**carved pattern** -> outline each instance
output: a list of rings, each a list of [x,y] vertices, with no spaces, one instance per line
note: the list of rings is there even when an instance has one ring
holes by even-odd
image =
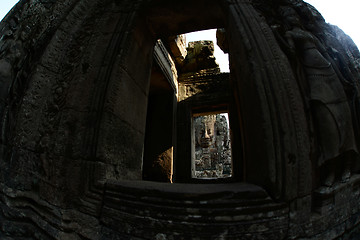
[[[272,33],[266,24],[261,24],[261,19],[250,18],[249,15],[257,16],[257,13],[250,5],[241,5],[234,6],[235,15],[242,21],[241,25],[253,26],[252,30],[242,33],[251,39],[247,44],[253,43],[254,45],[246,47],[253,50],[254,53],[250,60],[256,62],[256,69],[263,69],[255,79],[259,93],[263,103],[267,103],[263,107],[262,112],[271,119],[267,124],[271,125],[271,129],[266,129],[267,138],[273,139],[268,144],[273,145],[267,147],[269,161],[267,166],[270,170],[269,175],[275,185],[279,187],[283,184],[286,184],[281,181],[283,173],[288,179],[292,174],[294,177],[293,181],[301,180],[298,182],[289,183],[285,188],[289,197],[300,192],[309,192],[309,181],[304,179],[309,179],[310,165],[307,152],[309,151],[308,140],[303,118],[304,114],[299,95],[295,96],[295,92],[298,92],[293,75],[290,71],[285,71],[290,67],[282,60],[284,58]],[[301,170],[299,176],[289,169],[296,166],[286,169],[286,163],[294,161],[293,156],[297,156],[296,164]],[[294,184],[299,184],[295,194],[293,191]],[[287,136],[280,132],[289,134],[287,141],[283,141]],[[296,138],[291,138],[291,136],[296,136]],[[276,109],[283,110],[280,112]],[[296,142],[292,143],[293,139]],[[286,90],[282,87],[285,86]]]
[[[237,91],[240,102],[242,92],[247,97],[254,93],[251,104],[259,106],[257,119],[246,119],[261,122],[256,127],[267,133],[262,135],[267,142],[264,148],[270,160],[263,161],[270,184],[269,193],[287,202],[276,204],[262,190],[245,196],[236,192],[245,186],[237,186],[236,191],[206,195],[196,192],[182,192],[178,189],[165,190],[161,187],[149,186],[142,188],[107,181],[109,164],[97,159],[98,138],[106,101],[116,102],[111,94],[119,89],[112,89],[112,73],[119,59],[124,74],[120,78],[129,78],[146,95],[145,87],[132,74],[132,69],[124,63],[133,51],[126,47],[132,40],[133,23],[139,16],[135,13],[141,2],[151,5],[153,1],[68,0],[62,1],[30,1],[22,0],[8,17],[0,25],[0,103],[1,128],[0,191],[0,238],[69,239],[82,239],[130,238],[132,234],[146,238],[166,238],[165,232],[149,237],[153,230],[142,232],[140,228],[132,228],[141,222],[144,228],[155,225],[172,233],[179,231],[194,236],[202,225],[204,235],[211,233],[213,225],[227,231],[234,237],[255,238],[245,234],[256,233],[258,238],[277,238],[280,233],[292,238],[316,236],[323,239],[333,238],[329,229],[347,225],[349,229],[343,227],[336,237],[346,236],[358,222],[360,208],[358,203],[360,180],[357,175],[351,177],[349,181],[328,189],[317,189],[312,196],[307,187],[311,172],[308,163],[311,124],[307,107],[305,92],[300,90],[290,66],[286,50],[280,51],[281,40],[275,39],[269,27],[271,22],[263,11],[256,12],[252,6],[254,1],[223,1],[229,9],[231,20],[228,27],[234,36],[230,41],[232,57],[236,65],[234,83],[239,90],[242,86],[251,93]],[[338,49],[337,43],[326,49],[331,59],[335,56],[338,60],[329,60],[343,76],[348,100],[354,98],[352,111],[354,126],[358,124],[358,103],[360,55],[350,43],[338,53],[330,48]],[[341,32],[328,39],[318,38],[325,42],[345,41]],[[291,6],[303,7],[302,1],[289,1]],[[319,215],[311,216],[312,200]],[[252,71],[244,80],[239,71]],[[249,211],[257,216],[249,220]],[[295,190],[289,189],[294,183],[298,186]],[[166,211],[168,215],[161,215],[159,211]],[[80,84],[89,84],[83,89]],[[168,221],[168,216],[177,221]],[[341,65],[349,65],[347,70]],[[274,11],[277,6],[270,6]],[[143,134],[135,129],[136,134]]]

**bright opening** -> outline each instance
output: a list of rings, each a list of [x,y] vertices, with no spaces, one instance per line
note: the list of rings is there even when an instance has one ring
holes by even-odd
[[[221,73],[222,72],[230,72],[229,67],[229,56],[222,51],[217,44],[216,33],[217,29],[209,29],[211,30],[206,30],[194,32],[189,33],[185,34],[186,38],[186,45],[187,47],[189,42],[204,40],[209,40],[214,42],[215,49],[214,50],[214,55],[216,59],[216,61],[219,65]]]

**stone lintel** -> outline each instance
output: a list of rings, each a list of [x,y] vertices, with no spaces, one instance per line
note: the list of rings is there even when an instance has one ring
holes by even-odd
[[[162,71],[169,83],[177,94],[178,91],[177,74],[176,66],[170,54],[165,47],[161,40],[158,40],[155,46],[154,51],[154,55],[155,61],[158,65]]]

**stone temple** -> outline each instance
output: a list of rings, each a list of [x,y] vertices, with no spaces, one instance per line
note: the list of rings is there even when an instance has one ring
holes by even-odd
[[[360,239],[360,165],[359,158],[360,134],[360,53],[351,39],[338,27],[327,24],[316,9],[301,0],[138,0],[20,0],[0,24],[0,239],[63,239],[67,240],[138,239],[174,240],[181,239],[332,239],[353,240]],[[192,43],[186,48],[182,34],[203,29],[217,29],[218,45],[229,54],[230,73],[221,73],[213,56],[214,43],[206,41]],[[227,113],[229,123],[222,118]]]

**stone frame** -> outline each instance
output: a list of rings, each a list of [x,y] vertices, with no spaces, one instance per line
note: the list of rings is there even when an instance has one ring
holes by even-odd
[[[244,181],[258,186],[235,183],[228,189],[223,185],[210,196],[241,192],[238,199],[228,199],[237,206],[250,203],[242,200],[266,199],[265,207],[274,218],[263,219],[263,209],[253,211],[258,215],[254,219],[280,227],[257,232],[266,236],[286,236],[300,237],[303,233],[295,227],[300,222],[300,229],[313,221],[319,223],[308,233],[313,235],[328,231],[321,224],[329,209],[319,209],[324,215],[314,220],[310,219],[313,185],[313,175],[310,157],[310,139],[302,98],[288,60],[282,51],[265,19],[254,9],[252,1],[240,0],[180,1],[173,4],[163,0],[143,1],[73,0],[48,2],[44,7],[42,2],[31,3],[22,0],[1,24],[0,31],[7,31],[2,43],[2,48],[12,47],[16,54],[2,52],[2,64],[9,67],[10,73],[2,84],[3,91],[1,97],[2,122],[1,149],[2,153],[1,172],[1,204],[7,215],[0,217],[11,223],[20,219],[30,232],[46,237],[70,239],[79,235],[85,238],[100,239],[112,232],[121,232],[122,236],[132,236],[125,223],[127,214],[121,215],[123,201],[128,197],[125,190],[139,190],[141,194],[155,194],[152,190],[166,189],[162,193],[170,207],[178,187],[193,188],[192,184],[178,185],[173,189],[167,185],[141,182],[141,165],[149,79],[155,40],[180,33],[209,28],[224,27],[228,30],[231,72],[231,87],[235,99],[233,111],[237,113],[238,130],[236,136],[242,138],[244,158]],[[351,226],[358,224],[358,209],[359,181],[358,177],[336,189],[341,196],[351,196],[347,223]],[[252,227],[250,222],[238,220],[249,213],[243,207],[236,223],[223,218],[219,222],[234,224],[237,236],[244,234]],[[204,197],[201,193],[213,185],[195,186],[200,193],[192,201],[197,204]],[[185,194],[178,206],[187,207],[192,191],[178,191]],[[19,20],[35,21],[28,29],[25,22],[18,29],[11,26]],[[324,203],[334,197],[334,202],[343,203],[332,194],[325,193]],[[179,227],[164,220],[155,223],[159,226]],[[195,7],[208,6],[209,11],[199,15]],[[25,28],[22,41],[13,40],[12,35],[21,34]],[[214,210],[220,209],[224,202],[216,199]],[[151,233],[145,231],[138,234],[151,239]],[[38,11],[43,14],[28,14],[27,10]],[[155,196],[161,208],[161,197]],[[329,225],[336,226],[336,218]],[[322,197],[324,193],[314,192]],[[133,108],[125,108],[130,104]]]
[[[264,187],[274,198],[286,200],[309,194],[311,190],[311,163],[308,157],[309,149],[309,140],[305,130],[307,128],[300,94],[288,61],[278,45],[268,25],[258,14],[249,1],[205,1],[170,3],[161,0],[153,1],[121,1],[121,6],[115,3],[108,5],[101,1],[79,0],[72,0],[73,5],[68,6],[67,20],[59,21],[50,26],[47,46],[38,58],[39,66],[29,79],[26,90],[28,95],[36,95],[40,90],[41,101],[57,102],[62,100],[48,95],[48,89],[56,87],[59,82],[67,88],[67,105],[64,109],[56,110],[52,114],[65,120],[50,133],[53,139],[60,141],[57,145],[74,146],[69,150],[59,149],[59,166],[75,165],[77,170],[76,174],[68,173],[72,178],[41,177],[41,188],[44,194],[43,198],[53,202],[52,192],[58,188],[53,185],[66,186],[71,195],[57,199],[59,206],[76,197],[92,204],[94,212],[98,207],[104,185],[108,180],[141,180],[141,168],[146,106],[153,49],[157,39],[180,33],[209,28],[224,27],[229,30],[228,38],[230,50],[231,86],[235,99],[241,133],[234,133],[242,137],[245,163],[244,180]],[[78,122],[79,130],[71,137],[61,139],[62,133],[74,126],[73,122]],[[58,166],[43,163],[46,172],[61,171]],[[196,11],[196,6],[208,5],[208,11],[200,16]],[[69,32],[68,28],[73,30],[75,42],[66,42]],[[38,111],[37,117],[47,119],[48,109]],[[18,145],[20,149],[33,149],[32,142]],[[69,65],[73,67],[71,73],[60,72]],[[17,131],[5,125],[7,135]],[[80,52],[70,51],[77,48],[79,43],[84,45]],[[289,156],[296,156],[295,164],[288,161]],[[30,102],[25,101],[22,106],[31,109]],[[24,132],[24,140],[33,137]],[[19,112],[19,119],[22,119],[26,112]],[[22,0],[18,5],[19,9],[26,4]],[[25,120],[17,123],[26,127]],[[126,108],[127,104],[133,104],[134,108]],[[138,71],[138,65],[145,71]],[[63,49],[60,55],[57,49]],[[51,64],[58,61],[59,65]],[[260,172],[258,166],[263,166]]]
[[[207,180],[196,179],[192,177],[193,153],[194,155],[193,142],[194,141],[192,120],[195,113],[206,113],[227,112],[230,116],[230,126],[233,132],[240,133],[240,127],[237,119],[236,106],[234,105],[233,94],[230,89],[230,73],[218,73],[218,69],[207,69],[194,74],[186,74],[180,75],[178,80],[179,84],[179,95],[177,129],[177,151],[175,166],[175,176],[176,182],[210,183],[211,182],[239,182],[244,181],[242,172],[244,163],[242,157],[242,147],[238,147],[232,150],[233,168],[234,166],[233,176],[225,179]],[[231,143],[241,146],[240,134],[230,134],[232,138]]]

